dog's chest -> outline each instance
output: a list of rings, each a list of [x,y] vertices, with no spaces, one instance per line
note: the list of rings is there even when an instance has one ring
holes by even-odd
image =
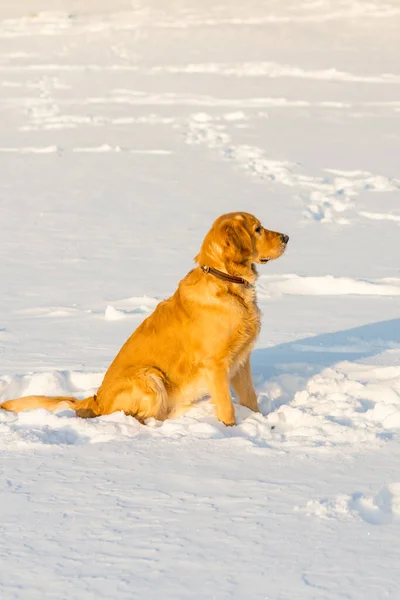
[[[258,335],[261,325],[261,314],[256,302],[255,294],[250,292],[247,298],[238,298],[236,302],[236,326],[232,329],[231,350],[234,352],[240,352],[243,347],[253,343]]]

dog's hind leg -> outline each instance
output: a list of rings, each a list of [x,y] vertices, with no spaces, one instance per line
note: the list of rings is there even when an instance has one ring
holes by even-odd
[[[152,417],[158,420],[165,420],[168,416],[168,396],[163,375],[157,368],[151,367],[136,367],[125,370],[122,375],[118,377],[109,384],[105,380],[97,393],[97,399],[99,410],[99,414],[110,414],[114,412],[121,411],[128,415],[136,417],[139,421],[143,421],[148,418]]]

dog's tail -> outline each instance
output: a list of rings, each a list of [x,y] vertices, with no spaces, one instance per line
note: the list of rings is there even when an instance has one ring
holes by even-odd
[[[15,399],[9,400],[2,404],[0,408],[12,412],[19,412],[41,408],[52,411],[66,407],[71,408],[76,411],[77,416],[84,418],[91,418],[99,415],[96,395],[87,398],[83,400],[79,400],[72,397],[67,397],[61,396],[51,397],[36,395],[34,396],[28,396]]]

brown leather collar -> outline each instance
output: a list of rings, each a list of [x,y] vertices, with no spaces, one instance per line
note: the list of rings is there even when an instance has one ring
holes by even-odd
[[[213,267],[208,266],[204,265],[201,265],[201,268],[204,273],[208,273],[213,275],[223,280],[242,285],[246,288],[250,288],[253,287],[253,284],[243,278],[227,274],[227,273],[218,270]]]

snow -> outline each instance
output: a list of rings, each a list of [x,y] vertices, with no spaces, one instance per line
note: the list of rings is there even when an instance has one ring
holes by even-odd
[[[394,483],[384,487],[374,496],[366,496],[361,493],[356,493],[351,496],[343,494],[333,499],[323,499],[319,501],[309,501],[306,506],[299,510],[311,515],[314,514],[321,518],[347,518],[354,514],[370,524],[381,524],[390,523],[393,518],[400,515],[400,483]]]
[[[380,600],[399,597],[398,541],[400,532],[400,322],[399,221],[400,9],[397,1],[223,1],[130,2],[126,0],[72,0],[67,9],[61,0],[19,0],[0,7],[0,208],[0,401],[25,394],[72,395],[82,398],[95,392],[109,363],[134,328],[168,295],[191,267],[202,239],[214,218],[224,212],[243,209],[256,214],[266,226],[291,235],[286,255],[261,267],[257,290],[264,326],[251,360],[261,415],[236,405],[237,427],[227,428],[216,420],[210,403],[205,399],[182,417],[162,423],[151,420],[145,426],[121,413],[90,420],[78,419],[66,405],[53,414],[40,410],[17,414],[0,411],[1,504],[0,596],[6,600],[72,599],[160,599]]]
[[[260,279],[260,296],[269,295],[280,295],[284,294],[295,295],[360,295],[383,296],[395,296],[400,295],[400,278],[386,278],[379,280],[364,280],[341,277],[334,277],[329,275],[317,277],[298,276],[294,274],[289,274],[285,275],[263,276]]]

